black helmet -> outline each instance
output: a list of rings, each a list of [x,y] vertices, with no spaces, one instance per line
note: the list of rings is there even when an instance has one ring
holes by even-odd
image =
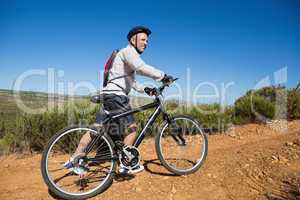
[[[129,42],[131,38],[131,37],[136,34],[139,33],[144,33],[148,35],[148,37],[151,33],[151,30],[146,27],[142,26],[135,26],[137,27],[133,27],[129,32],[127,35],[127,38]]]

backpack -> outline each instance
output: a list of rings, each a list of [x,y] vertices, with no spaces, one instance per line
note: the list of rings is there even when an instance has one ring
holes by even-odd
[[[104,72],[103,83],[103,87],[106,87],[108,83],[109,78],[109,74],[111,67],[112,69],[113,62],[116,56],[119,51],[119,49],[117,49],[113,51],[106,63],[104,67]]]

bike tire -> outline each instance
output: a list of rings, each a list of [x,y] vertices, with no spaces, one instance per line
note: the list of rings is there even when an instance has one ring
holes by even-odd
[[[76,129],[81,129],[97,133],[95,130],[91,129],[87,126],[71,126],[73,127],[68,127],[58,132],[50,139],[43,152],[41,162],[41,171],[43,179],[46,184],[53,195],[63,199],[78,200],[90,198],[99,194],[106,190],[112,183],[114,177],[117,164],[116,161],[112,161],[112,165],[111,170],[113,172],[108,174],[107,177],[100,187],[87,193],[81,194],[80,193],[74,194],[66,192],[58,188],[54,183],[49,176],[49,174],[47,168],[47,160],[49,152],[56,141],[64,134],[69,131]],[[101,136],[103,139],[107,144],[110,150],[112,155],[115,155],[114,146],[114,144],[110,137],[106,135]]]
[[[166,119],[161,125],[157,135],[156,134],[155,143],[156,153],[160,161],[165,168],[169,171],[177,175],[186,175],[191,174],[197,171],[202,166],[206,159],[208,151],[208,141],[207,136],[202,129],[200,123],[198,122],[190,116],[186,115],[178,115],[171,118],[172,123],[178,119],[183,119],[193,123],[197,128],[202,138],[203,145],[203,149],[201,155],[200,155],[198,160],[196,160],[196,164],[192,167],[188,169],[183,170],[176,167],[176,166],[172,165],[168,162],[168,158],[164,155],[162,147],[162,138],[164,135],[166,128],[170,126],[170,124]],[[192,137],[192,134],[191,136],[188,137]]]

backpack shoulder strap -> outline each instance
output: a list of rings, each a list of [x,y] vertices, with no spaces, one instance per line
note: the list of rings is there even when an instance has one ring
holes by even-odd
[[[104,72],[103,83],[103,87],[104,87],[108,84],[109,74],[110,69],[112,68],[113,62],[117,54],[120,50],[119,49],[115,49],[112,53],[108,60],[107,61],[104,67]]]

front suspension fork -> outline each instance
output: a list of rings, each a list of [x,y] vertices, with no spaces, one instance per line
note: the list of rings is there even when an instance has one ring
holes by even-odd
[[[175,140],[177,144],[181,146],[185,146],[186,144],[186,142],[184,138],[183,137],[182,130],[180,129],[181,130],[176,129],[177,130],[175,131],[179,133],[172,133],[171,131],[171,137]],[[163,119],[166,120],[169,125],[172,125],[170,124],[174,123],[173,119],[170,115],[165,112],[163,112]]]

